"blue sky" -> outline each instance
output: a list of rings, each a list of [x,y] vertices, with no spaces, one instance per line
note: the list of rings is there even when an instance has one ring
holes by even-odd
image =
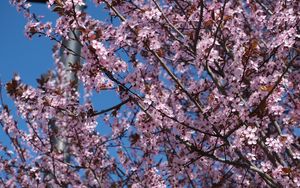
[[[14,72],[19,73],[23,80],[27,83],[35,85],[35,79],[38,78],[41,73],[46,72],[49,68],[53,67],[53,63],[51,50],[53,42],[45,38],[36,38],[29,40],[25,37],[24,32],[24,27],[26,23],[26,19],[23,17],[22,13],[16,11],[15,7],[11,6],[8,0],[2,0],[0,3],[0,22],[1,26],[0,33],[2,48],[1,46],[0,54],[1,58],[0,63],[0,78],[2,82],[6,82],[10,80]],[[34,5],[34,8],[44,12],[46,17],[49,17],[51,21],[55,18],[55,14],[48,11],[46,5]]]
[[[9,4],[9,0],[0,0],[0,22],[1,26],[0,33],[2,47],[0,51],[1,58],[0,63],[0,78],[2,82],[6,82],[10,80],[14,72],[18,72],[25,83],[36,85],[35,79],[39,77],[41,73],[46,72],[49,68],[53,68],[53,62],[51,49],[54,43],[47,38],[41,37],[42,38],[35,37],[31,40],[27,39],[24,34],[24,27],[26,23],[26,20],[21,13],[16,11],[15,7]],[[44,4],[32,4],[32,12],[45,16],[44,21],[52,21],[55,25],[55,20],[57,17],[56,13],[51,12]],[[106,17],[101,11],[101,8],[96,8],[93,4],[92,6],[90,0],[86,2],[90,5],[86,10],[98,19],[102,19]]]

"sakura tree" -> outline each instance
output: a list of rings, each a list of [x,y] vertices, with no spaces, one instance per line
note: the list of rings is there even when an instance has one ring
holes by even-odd
[[[25,31],[29,39],[39,35],[58,42],[52,50],[56,69],[50,71],[39,78],[37,88],[23,83],[19,75],[15,75],[11,81],[6,84],[6,91],[14,102],[19,114],[26,122],[27,130],[22,129],[2,99],[0,109],[0,124],[12,143],[10,148],[1,144],[0,161],[0,186],[5,187],[145,187],[300,187],[300,140],[295,129],[299,128],[300,116],[299,3],[295,0],[160,0],[94,0],[94,4],[99,7],[99,11],[105,11],[112,20],[97,20],[85,12],[74,7],[85,5],[83,0],[48,0],[48,8],[60,14],[55,23],[50,23],[30,11],[30,4],[24,0],[10,0],[23,13],[28,21]],[[99,109],[98,104],[93,104],[90,97],[112,89],[119,97],[122,102],[108,109]],[[61,38],[78,41],[82,48],[81,53],[75,53],[63,45]],[[78,56],[80,60],[66,69],[62,61],[61,52]],[[63,139],[66,145],[65,152],[54,146],[54,139]],[[77,76],[78,81],[67,80],[66,75],[71,73]],[[110,127],[112,133],[108,134],[101,132],[104,126]],[[80,31],[79,37],[70,37],[69,33]],[[77,85],[83,85],[84,92],[77,91]],[[53,129],[52,124],[56,125],[60,129]]]

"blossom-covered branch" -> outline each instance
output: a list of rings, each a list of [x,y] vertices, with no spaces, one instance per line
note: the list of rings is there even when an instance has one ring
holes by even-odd
[[[55,25],[31,12],[29,2],[10,0],[19,11],[23,11],[28,21],[25,31],[30,40],[39,35],[58,42],[53,49],[55,68],[39,78],[37,89],[22,82],[19,75],[15,75],[11,82],[6,84],[6,91],[15,103],[18,114],[25,120],[27,127],[25,132],[12,115],[9,109],[1,99],[0,122],[12,144],[11,149],[1,144],[0,163],[4,170],[0,175],[0,185],[27,187],[33,185],[41,186],[108,187],[241,187],[249,186],[290,187],[300,187],[300,144],[299,140],[300,106],[299,16],[298,15],[299,5],[296,1],[238,0],[240,1],[218,0],[209,1],[173,0],[158,1],[154,0],[94,0],[94,2],[111,20],[100,21],[75,7],[84,5],[83,0],[48,0],[48,7],[59,14]],[[109,90],[114,92],[120,100],[107,109],[100,109],[98,103],[93,103],[92,96],[104,93]],[[77,41],[82,47],[81,54],[75,53],[66,47],[59,39],[68,39],[76,31],[80,31],[80,36],[75,35],[72,39]],[[78,55],[83,62],[73,64],[65,71],[60,53]],[[64,160],[64,153],[52,146],[55,139],[66,139],[70,160]],[[66,71],[70,71],[78,77],[78,83],[84,87],[82,93],[76,90],[72,81],[65,81]],[[53,123],[62,128],[57,130],[50,127]]]

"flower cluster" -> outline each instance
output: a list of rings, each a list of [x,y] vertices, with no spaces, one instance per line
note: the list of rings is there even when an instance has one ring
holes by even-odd
[[[110,19],[98,20],[76,7],[85,5],[82,0],[50,0],[47,5],[59,14],[55,26],[31,13],[29,4],[24,0],[11,2],[24,12],[28,20],[25,31],[29,39],[41,34],[57,42],[53,50],[55,69],[40,77],[36,88],[23,83],[17,75],[5,86],[16,107],[17,113],[26,122],[18,123],[1,97],[0,124],[13,147],[8,149],[0,143],[0,167],[4,170],[0,174],[0,187],[27,187],[34,185],[41,187],[204,187],[243,187],[247,186],[272,187],[296,187],[300,185],[299,155],[300,142],[296,129],[300,122],[300,89],[298,17],[299,4],[295,1],[276,0],[272,1],[236,1],[206,0],[155,1],[93,0],[100,10]],[[109,108],[101,109],[102,104],[93,103],[93,97],[108,91],[118,97]],[[75,42],[82,50],[76,51],[69,48],[68,42]],[[64,62],[72,59],[77,62]]]

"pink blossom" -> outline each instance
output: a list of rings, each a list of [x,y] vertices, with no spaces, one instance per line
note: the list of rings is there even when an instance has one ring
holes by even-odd
[[[11,147],[0,144],[1,187],[29,187],[33,185],[40,187],[193,187],[299,187],[299,145],[295,130],[300,122],[300,86],[297,25],[297,5],[296,1],[170,1],[93,1],[106,18],[98,20],[89,14],[89,8],[83,11],[75,10],[75,6],[84,6],[83,0],[48,0],[48,7],[59,13],[55,25],[33,12],[25,0],[11,0],[18,10],[23,12],[27,20],[25,34],[29,39],[39,35],[58,43],[53,47],[54,68],[39,78],[36,87],[25,84],[17,74],[5,86],[6,91],[13,101],[17,113],[0,98],[0,124]],[[76,40],[82,50],[76,54],[65,46],[69,40]],[[77,56],[79,60],[66,66],[65,57]],[[112,102],[100,97],[107,93],[114,96]],[[78,79],[70,81],[69,73]],[[81,34],[73,38],[72,32],[77,32]],[[108,102],[111,106],[104,108]]]

